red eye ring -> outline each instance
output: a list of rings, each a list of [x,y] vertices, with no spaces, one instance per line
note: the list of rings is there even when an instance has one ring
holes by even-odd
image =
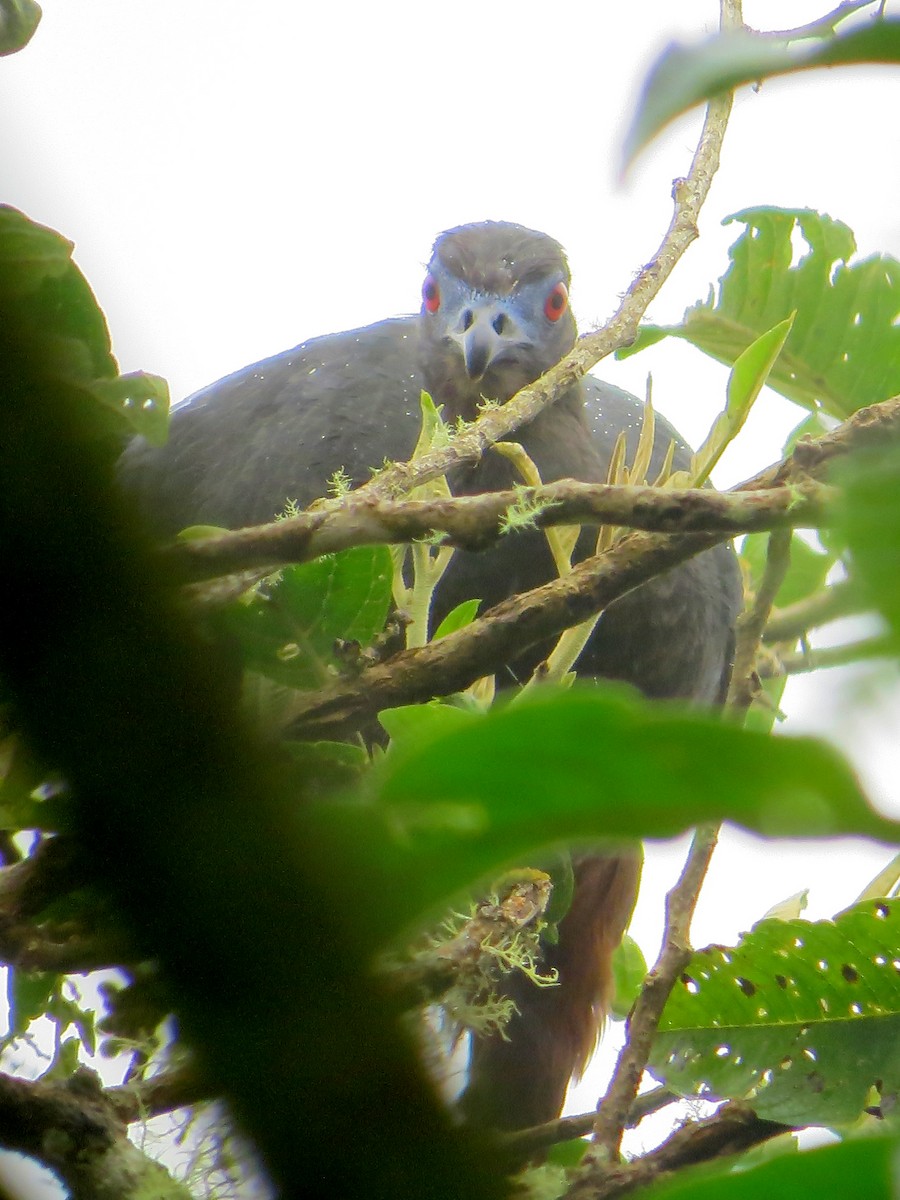
[[[422,289],[422,294],[424,307],[428,313],[436,313],[440,307],[441,302],[440,289],[438,284],[433,275],[429,274],[424,281]]]
[[[565,284],[560,281],[547,295],[544,305],[544,314],[548,320],[555,323],[562,317],[568,306],[568,292]]]

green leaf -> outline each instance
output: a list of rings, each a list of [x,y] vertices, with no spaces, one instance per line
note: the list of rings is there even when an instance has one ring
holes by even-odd
[[[622,842],[647,837],[670,837],[698,823],[725,818],[770,836],[811,836],[858,832],[887,840],[897,835],[897,826],[870,809],[851,770],[836,751],[812,738],[768,737],[721,723],[710,716],[642,701],[623,688],[595,687],[536,696],[459,723],[459,727],[435,734],[420,749],[412,742],[385,756],[372,779],[374,803],[329,806],[312,815],[324,840],[320,856],[354,856],[353,875],[369,900],[365,916],[374,923],[374,938],[391,937],[475,883],[510,866],[532,865],[538,851],[561,843]]]
[[[876,256],[848,265],[856,244],[848,226],[811,210],[760,208],[745,210],[726,219],[743,223],[748,229],[729,250],[731,265],[719,282],[719,294],[688,308],[681,326],[643,328],[631,347],[618,353],[625,358],[666,335],[681,337],[717,360],[730,365],[763,333],[796,312],[793,328],[767,380],[769,386],[796,403],[812,409],[819,407],[841,420],[862,406],[886,399],[900,391],[900,262],[888,256]],[[799,233],[809,249],[796,263],[792,240]]]
[[[441,622],[430,639],[434,641],[469,625],[476,617],[481,602],[480,598],[462,602],[452,609]]]
[[[900,636],[900,501],[900,449],[895,444],[882,451],[873,451],[857,455],[839,470],[838,477],[845,490],[844,504],[839,514],[838,530],[845,536],[852,553],[854,578],[859,578],[873,601],[888,621],[895,635]]]
[[[826,66],[900,62],[900,21],[878,21],[836,36],[789,42],[771,37],[763,38],[747,32],[726,32],[692,47],[671,45],[652,68],[642,95],[640,104],[625,142],[624,154],[627,165],[661,129],[677,116],[703,101],[745,84],[755,83],[771,76]],[[848,16],[853,6],[843,6]]]
[[[220,617],[227,630],[239,638],[247,666],[276,681],[301,690],[321,686],[333,677],[336,639],[368,645],[384,627],[391,600],[392,565],[389,550],[383,546],[365,546],[350,549],[283,570],[276,579],[260,586],[254,593],[228,608]]]
[[[53,230],[32,221],[11,206],[0,206],[0,307],[13,304],[20,335],[32,342],[46,375],[77,389],[86,434],[109,441],[111,453],[117,455],[123,438],[139,432],[157,445],[166,439],[169,403],[168,385],[159,377],[138,371],[121,377],[112,351],[107,323],[89,284],[72,259],[73,244]]]
[[[35,0],[0,0],[0,56],[10,55],[22,49],[30,41],[42,17],[42,10]]]
[[[62,981],[62,975],[50,972],[28,972],[16,967],[8,967],[7,991],[9,1003],[9,1028],[7,1037],[12,1038],[24,1033],[32,1021],[45,1014]]]
[[[72,1036],[62,1041],[51,1064],[41,1077],[46,1080],[59,1079],[67,1079],[74,1074],[80,1065],[79,1056],[82,1044],[80,1038],[76,1036]]]
[[[758,337],[736,360],[728,382],[726,411],[732,421],[740,428],[749,410],[767,379],[785,343],[793,325],[796,314],[792,313],[789,317]]]
[[[346,791],[358,785],[369,766],[369,756],[360,745],[322,741],[318,742],[284,742],[284,746],[298,772],[301,793],[304,800],[319,799],[340,791]]]
[[[168,386],[165,380],[158,376],[139,371],[123,375],[111,380],[98,380],[93,383],[91,389],[94,395],[118,416],[124,416],[132,433],[142,435],[152,445],[163,445],[167,439],[170,398]]]
[[[466,726],[479,717],[476,711],[437,701],[433,701],[420,705],[407,705],[381,711],[378,715],[379,721],[392,740],[391,752],[396,755],[398,745],[412,748],[414,752],[419,752],[426,742],[438,736]]]
[[[40,338],[42,353],[51,355],[51,373],[72,382],[89,383],[96,379],[117,377],[118,369],[112,354],[106,322],[88,283],[72,260],[73,244],[53,230],[31,221],[21,212],[9,206],[0,205],[0,295],[16,300],[21,328]]]
[[[792,313],[789,317],[761,335],[745,350],[740,354],[733,367],[728,381],[726,406],[707,439],[694,456],[692,463],[692,486],[700,486],[706,482],[724,451],[741,430],[784,345],[793,324],[796,313]]]
[[[631,936],[627,934],[615,951],[612,959],[614,994],[610,1010],[613,1017],[622,1021],[626,1018],[639,994],[648,971],[647,963],[641,948]]]
[[[796,533],[792,536],[790,552],[790,565],[776,597],[776,607],[783,607],[805,599],[821,589],[829,572],[835,561],[834,555],[815,548],[803,537]],[[751,588],[755,591],[761,583],[765,568],[769,533],[747,535],[743,540],[740,551],[740,560],[748,574]]]
[[[96,1016],[94,1012],[84,1008],[74,999],[64,996],[58,992],[52,997],[47,1009],[47,1015],[57,1022],[62,1032],[70,1025],[74,1025],[77,1035],[76,1039],[90,1055],[96,1053]]]
[[[664,1012],[649,1064],[653,1073],[671,1089],[683,1094],[746,1100],[759,1116],[792,1125],[849,1123],[860,1116],[872,1087],[877,1087],[887,1108],[895,1106],[900,1090],[900,902],[883,900],[866,902],[826,922],[763,920],[733,948],[712,946],[695,954],[677,983]]]
[[[428,796],[433,800],[479,803],[493,828],[507,827],[520,847],[586,836],[620,838],[672,836],[696,824],[725,817],[770,836],[835,834],[843,831],[896,836],[897,826],[877,816],[868,806],[850,769],[833,749],[811,738],[761,737],[672,705],[646,703],[624,689],[592,687],[544,696],[496,710],[430,744],[424,752],[388,761],[393,767],[380,784],[382,802],[399,808]]]
[[[896,1155],[896,1142],[887,1138],[868,1138],[781,1157],[748,1170],[733,1170],[731,1159],[723,1165],[678,1173],[677,1177],[640,1191],[641,1200],[827,1200],[896,1200],[894,1163]]]
[[[66,803],[62,795],[63,788],[48,777],[48,772],[36,763],[18,734],[11,734],[0,741],[0,828],[13,832],[25,829],[36,829],[57,832],[64,828]]]

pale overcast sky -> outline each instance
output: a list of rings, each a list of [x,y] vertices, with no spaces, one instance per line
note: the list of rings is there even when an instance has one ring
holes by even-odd
[[[669,222],[671,180],[687,171],[700,117],[686,117],[649,147],[623,183],[617,177],[624,129],[648,65],[669,40],[697,38],[717,25],[715,0],[650,0],[626,5],[569,0],[492,4],[421,2],[309,5],[290,0],[43,0],[44,19],[30,47],[0,64],[0,197],[74,240],[77,257],[107,314],[122,369],[144,368],[169,378],[175,400],[234,369],[311,337],[416,309],[424,264],[437,231],[474,219],[505,219],[544,229],[567,246],[574,274],[573,305],[583,331],[606,318]],[[881,251],[900,257],[900,167],[893,133],[900,78],[895,70],[821,71],[741,93],[697,242],[649,316],[674,321],[722,273],[734,231],[719,224],[728,213],[758,204],[816,208],[850,224],[863,255]],[[848,843],[763,850],[747,836],[728,836],[696,918],[695,943],[731,940],[776,901],[811,884],[811,915],[827,916],[851,901],[888,853]],[[725,371],[677,344],[600,368],[600,374],[640,394],[652,369],[656,405],[696,442],[722,404]],[[843,740],[882,801],[900,809],[895,761],[900,703],[887,699]],[[800,411],[774,397],[761,399],[746,438],[722,465],[717,481],[733,484],[772,460]],[[788,730],[836,727],[854,678],[831,671],[790,688]],[[827,0],[746,0],[745,20],[758,28],[795,26],[822,14]],[[678,870],[673,853],[659,850],[634,931],[650,953],[658,935],[661,892]]]

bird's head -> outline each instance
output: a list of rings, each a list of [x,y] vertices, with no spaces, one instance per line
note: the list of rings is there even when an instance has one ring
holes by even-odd
[[[427,386],[436,402],[444,405],[446,417],[474,418],[482,398],[505,403],[520,389],[538,378],[573,347],[577,331],[568,303],[569,269],[562,247],[547,235],[508,222],[487,222],[457,227],[438,236],[422,290],[423,370]]]

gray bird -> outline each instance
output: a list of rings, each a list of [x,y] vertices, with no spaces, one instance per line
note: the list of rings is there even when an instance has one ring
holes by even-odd
[[[330,477],[340,469],[357,485],[367,481],[373,468],[410,457],[420,426],[419,392],[428,390],[448,421],[473,419],[483,398],[503,403],[561,359],[574,345],[577,329],[568,303],[569,269],[562,247],[547,235],[507,222],[483,222],[446,231],[435,242],[418,313],[319,338],[236,372],[195,394],[173,411],[169,441],[158,449],[136,439],[122,457],[119,477],[161,537],[198,522],[237,528],[271,520],[291,498],[304,507],[323,494]],[[584,854],[576,860],[574,900],[559,929],[559,943],[546,948],[546,966],[560,971],[560,987],[539,990],[524,980],[509,985],[520,1012],[508,1026],[508,1041],[495,1036],[475,1042],[463,1110],[471,1120],[498,1127],[524,1127],[554,1118],[562,1106],[568,1081],[585,1067],[611,1002],[611,956],[622,937],[636,897],[639,869],[636,856]],[[720,705],[729,677],[741,587],[734,552],[722,545],[651,581],[608,607],[577,664],[578,675],[628,681],[650,697]],[[563,477],[604,483],[618,433],[625,431],[633,455],[644,409],[635,397],[590,377],[573,386],[550,407],[512,436],[526,449],[546,483]],[[483,553],[456,552],[435,596],[435,622],[463,599],[482,598],[482,610],[557,575],[543,533],[524,530]],[[480,461],[448,476],[454,494],[471,494],[507,488],[518,480],[511,462],[490,452]],[[675,466],[687,466],[690,452],[669,424],[657,417],[653,472],[675,439]],[[508,664],[509,681],[525,677],[545,652],[540,646]],[[575,556],[586,556],[596,535],[584,533]]]

